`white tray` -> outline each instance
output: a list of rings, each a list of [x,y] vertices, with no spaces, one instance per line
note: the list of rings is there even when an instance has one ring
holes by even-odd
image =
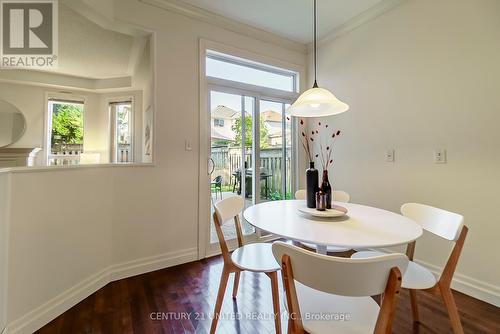
[[[317,217],[330,218],[337,217],[341,217],[347,214],[347,209],[341,206],[333,205],[332,209],[327,209],[324,211],[320,211],[315,208],[309,208],[305,206],[303,207],[298,208],[299,211],[306,214]]]

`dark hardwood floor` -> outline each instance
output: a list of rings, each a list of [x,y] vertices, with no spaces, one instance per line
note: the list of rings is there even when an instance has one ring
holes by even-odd
[[[86,333],[90,334],[127,333],[208,333],[210,325],[210,317],[216,297],[222,266],[221,257],[214,257],[110,283],[57,318],[37,332],[41,334],[51,333]],[[274,333],[272,310],[270,281],[267,275],[244,272],[241,277],[237,301],[231,299],[232,277],[227,289],[217,333]],[[418,294],[421,319],[421,323],[413,327],[411,316],[408,292],[404,291],[400,298],[393,332],[402,334],[413,333],[451,333],[449,322],[443,306],[439,300],[424,293]],[[454,292],[465,333],[500,333],[500,309],[460,293]],[[286,321],[283,321],[283,332],[286,333]],[[235,320],[235,313],[240,318]]]

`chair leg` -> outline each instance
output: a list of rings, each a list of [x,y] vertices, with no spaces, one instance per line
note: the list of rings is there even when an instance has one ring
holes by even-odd
[[[240,272],[236,272],[234,277],[234,281],[232,297],[234,299],[236,299],[239,283],[240,276]]]
[[[461,323],[460,318],[456,304],[450,288],[448,287],[440,287],[441,295],[449,316],[452,328],[454,334],[463,334],[464,332]]]
[[[419,316],[417,298],[417,291],[413,289],[410,289],[409,291],[410,295],[410,299],[412,312],[413,320],[415,322],[419,322]]]
[[[273,304],[273,308],[275,320],[275,329],[277,334],[281,334],[281,318],[279,301],[278,280],[277,276],[277,272],[276,272],[267,273],[271,280],[272,294]]]
[[[229,277],[229,271],[228,271],[224,268],[221,276],[219,288],[215,306],[214,311],[213,317],[211,325],[210,334],[214,334],[216,330],[220,312],[223,300]]]
[[[287,334],[294,334],[293,326],[293,322],[290,316],[288,320],[288,325]]]

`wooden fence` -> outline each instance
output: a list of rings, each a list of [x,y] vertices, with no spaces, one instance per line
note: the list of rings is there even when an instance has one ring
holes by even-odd
[[[265,148],[260,150],[260,163],[262,175],[267,175],[268,189],[269,194],[277,192],[282,194],[282,181],[285,176],[283,170],[287,176],[287,189],[291,189],[290,181],[291,169],[291,149],[287,147],[286,154],[286,161],[283,160],[283,153],[281,147],[274,147],[272,148]],[[212,175],[214,179],[217,176],[222,176],[222,184],[226,186],[234,187],[236,176],[240,169],[242,164],[242,153],[241,148],[223,147],[212,147],[211,156],[215,164],[215,168]],[[251,168],[253,157],[251,148],[245,148],[245,164],[247,168]],[[264,192],[265,182],[263,178],[261,181],[261,188],[263,194]]]

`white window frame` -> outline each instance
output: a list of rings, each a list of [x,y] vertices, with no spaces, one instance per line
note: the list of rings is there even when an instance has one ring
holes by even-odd
[[[45,94],[44,121],[44,153],[42,159],[42,164],[49,167],[49,156],[51,152],[51,143],[52,121],[52,109],[50,106],[51,100],[57,100],[63,102],[70,102],[72,101],[79,104],[83,104],[83,147],[85,147],[86,118],[85,115],[86,111],[87,99],[85,96],[81,95],[62,93],[55,93],[49,92]]]
[[[211,202],[210,195],[209,168],[209,160],[210,142],[206,140],[209,135],[210,116],[208,112],[210,99],[209,92],[215,90],[223,92],[240,94],[256,98],[255,114],[254,123],[259,121],[259,105],[258,101],[263,100],[284,103],[292,103],[298,96],[299,88],[304,86],[305,74],[305,68],[300,66],[219,43],[200,38],[199,56],[200,108],[200,148],[199,171],[199,207],[198,258],[204,258],[219,253],[217,244],[210,245],[210,235],[209,231]],[[206,76],[205,60],[208,50],[258,63],[256,66],[266,64],[261,69],[267,70],[271,67],[289,70],[296,73],[295,84],[296,92],[291,92],[258,86],[217,78]],[[292,135],[292,165],[293,175],[290,176],[292,181],[292,189],[296,189],[298,182],[298,168],[299,164],[297,138]],[[258,239],[265,240],[276,237],[271,235],[262,239],[258,230],[251,239]],[[259,157],[261,152],[258,144],[254,146],[254,157]],[[227,245],[230,249],[236,247],[236,240],[230,240]],[[296,134],[297,128],[296,120],[292,119],[292,129]],[[253,174],[259,169],[254,167],[258,159],[254,158]],[[257,202],[260,191],[254,190],[252,194],[256,194]],[[255,139],[258,143],[258,133]]]
[[[260,62],[255,61],[251,59],[240,57],[234,55],[221,52],[210,48],[205,50],[206,57],[211,59],[220,61],[231,64],[237,65],[248,68],[266,72],[284,76],[287,77],[292,77],[293,82],[291,91],[282,91],[285,92],[294,93],[298,92],[299,84],[299,72],[292,70],[285,70],[279,67],[268,64],[264,64]],[[241,82],[207,76],[209,82],[215,79],[222,80],[226,82],[233,82],[231,83]],[[259,86],[255,86],[274,90],[279,90],[268,87]],[[240,83],[246,86],[254,86],[244,83]]]

